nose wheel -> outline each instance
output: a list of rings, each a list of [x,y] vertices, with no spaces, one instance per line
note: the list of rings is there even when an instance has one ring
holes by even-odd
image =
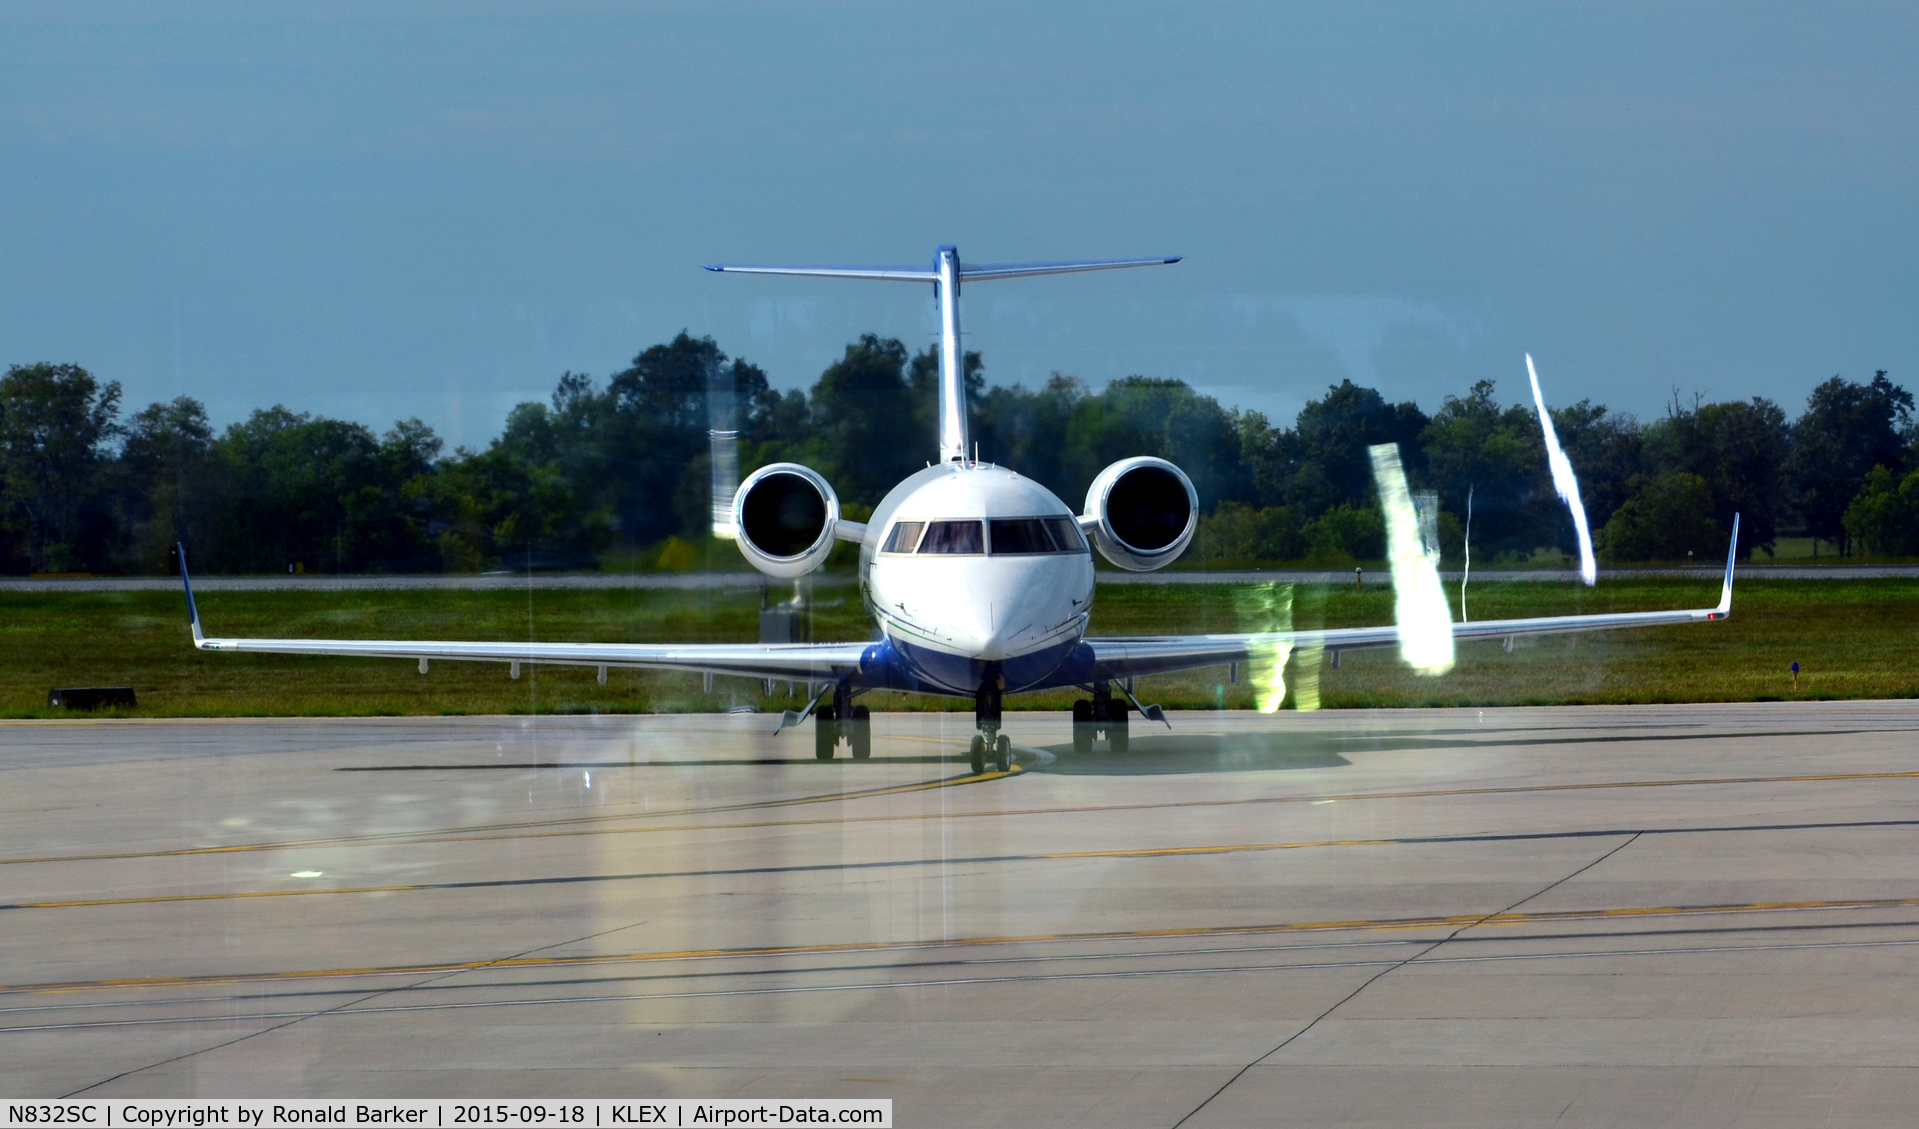
[[[995,663],[989,666],[976,693],[976,724],[980,732],[974,736],[970,744],[971,767],[975,774],[985,773],[989,760],[998,772],[1008,772],[1011,767],[1011,740],[1000,731],[1002,715],[1002,692],[999,672]]]
[[[982,774],[988,770],[989,763],[997,772],[1009,772],[1012,763],[1010,738],[1002,733],[990,737],[984,734],[975,734],[970,744],[971,767],[974,774]]]

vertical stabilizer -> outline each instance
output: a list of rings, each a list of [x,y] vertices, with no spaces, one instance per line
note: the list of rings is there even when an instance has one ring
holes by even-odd
[[[961,348],[958,307],[961,270],[957,248],[949,245],[938,248],[935,263],[938,279],[935,286],[940,315],[940,459],[944,463],[969,459],[969,420],[965,394],[963,356]]]

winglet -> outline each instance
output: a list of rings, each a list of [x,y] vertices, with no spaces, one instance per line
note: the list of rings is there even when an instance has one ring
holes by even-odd
[[[176,548],[189,614],[189,619],[192,636],[196,648],[200,648],[204,642],[204,637],[188,571],[187,556],[183,543],[176,542]]]
[[[1739,514],[1735,513],[1732,528],[1721,599],[1715,610],[1714,618],[1727,618],[1730,614],[1732,601],[1733,583],[1740,518]]]

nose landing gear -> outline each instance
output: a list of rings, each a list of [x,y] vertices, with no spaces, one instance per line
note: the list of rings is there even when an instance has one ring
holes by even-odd
[[[994,768],[1000,772],[1011,771],[1011,749],[1010,738],[1000,732],[1002,716],[1002,691],[998,669],[989,667],[976,694],[976,724],[979,730],[970,743],[971,767],[975,774],[984,773],[990,756]]]

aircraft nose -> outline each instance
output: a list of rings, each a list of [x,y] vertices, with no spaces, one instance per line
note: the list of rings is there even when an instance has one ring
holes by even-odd
[[[972,649],[978,657],[990,660],[1004,657],[1003,652],[1008,641],[999,625],[993,604],[985,603],[954,616],[959,622],[955,625],[967,637]]]
[[[1002,598],[985,603],[972,618],[970,629],[978,656],[987,660],[1003,659],[1030,639],[1042,618],[1043,609],[1033,606],[1045,602],[1034,594],[1021,598]]]

